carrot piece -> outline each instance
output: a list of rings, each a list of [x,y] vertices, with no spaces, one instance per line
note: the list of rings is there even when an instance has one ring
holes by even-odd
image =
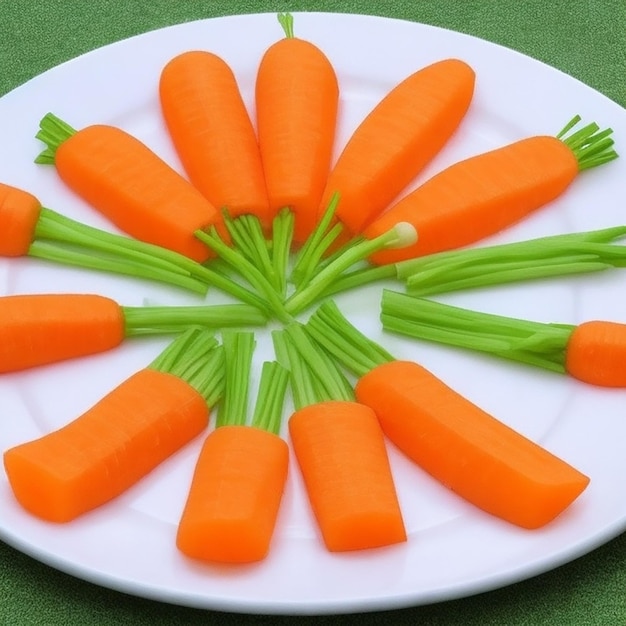
[[[41,204],[35,196],[23,190],[4,184],[0,182],[0,222],[2,226],[0,242],[0,256],[17,257],[26,255],[34,237],[35,229],[41,210]]]
[[[265,227],[269,227],[271,221],[263,168],[256,134],[233,72],[224,59],[209,52],[196,50],[182,53],[170,60],[161,73],[159,88],[161,107],[170,135],[190,180],[216,208],[226,207],[232,217],[250,213],[256,215]]]
[[[407,537],[401,515],[380,425],[373,410],[361,403],[340,401],[328,401],[307,406],[293,413],[289,420],[289,431],[294,451],[305,482],[306,490],[326,546],[331,551],[347,551],[373,548],[405,541]]]
[[[577,498],[588,485],[590,479],[573,467],[493,417],[457,393],[424,368],[412,362],[395,361],[377,367],[360,379],[356,387],[357,399],[374,409],[386,435],[410,458],[439,481],[467,500],[489,513],[527,529],[539,528],[551,521]]]
[[[263,559],[268,551],[284,487],[288,466],[288,446],[282,438],[264,430],[244,425],[225,425],[218,428],[206,438],[198,459],[185,508],[177,531],[177,547],[187,556],[204,561],[238,563],[251,562]]]
[[[339,192],[340,202],[335,215],[352,235],[360,233],[366,225],[387,207],[441,149],[456,130],[468,110],[473,95],[475,78],[474,71],[465,62],[455,59],[444,59],[415,72],[393,87],[385,97],[377,104],[356,129],[347,143],[329,175],[319,211],[323,211],[334,193]]]
[[[4,466],[15,497],[28,512],[46,521],[67,522],[109,501],[122,493],[206,428],[209,414],[207,398],[214,400],[220,379],[218,375],[207,384],[212,390],[206,394],[173,365],[173,372],[154,364],[136,372],[117,386],[84,413],[64,426],[37,439],[13,447],[4,452]],[[178,341],[185,344],[183,352],[190,351],[189,337],[196,351],[195,361],[208,362],[209,355],[216,356],[214,338],[203,341],[202,351],[198,356],[198,347],[202,338],[196,333],[181,337]],[[208,376],[221,368],[207,367]]]
[[[308,320],[307,327],[312,336],[320,340],[335,357],[359,377],[355,389],[356,399],[374,410],[386,436],[413,461],[448,488],[485,511],[509,522],[530,529],[544,526],[566,509],[587,487],[589,478],[566,462],[504,424],[462,396],[418,363],[396,360],[350,324],[329,300]]]
[[[250,563],[263,559],[269,550],[287,477],[289,454],[288,445],[279,435],[284,397],[288,380],[288,372],[276,362],[263,363],[256,408],[250,426],[246,419],[250,370],[254,339],[253,333],[234,331],[223,334],[226,372],[224,401],[220,406],[215,430],[208,435],[199,454],[184,508],[179,522],[176,541],[178,549],[188,557],[212,563]]]
[[[626,324],[601,320],[593,320],[577,325],[570,335],[566,345],[565,362],[565,368],[568,374],[582,381],[592,384],[607,387],[626,387]]]
[[[601,164],[617,156],[610,148],[612,141],[607,136],[611,131],[607,130],[588,137],[582,147],[557,137],[539,136],[530,137],[458,162],[440,172],[400,200],[365,229],[366,238],[374,238],[398,222],[408,222],[414,225],[419,234],[417,243],[401,250],[385,250],[372,256],[370,260],[376,264],[392,263],[418,256],[456,248],[476,242],[518,222],[531,213],[562,195],[577,177],[581,169]],[[587,149],[597,149],[604,146],[606,150],[599,150],[601,158],[585,163]],[[598,127],[594,124],[589,126],[594,130]]]
[[[304,482],[309,501],[326,548],[334,552],[378,548],[406,541],[407,537],[382,431],[374,413],[369,407],[354,401],[353,389],[347,386],[335,363],[309,337],[300,325],[294,323],[281,333],[275,333],[274,338],[279,351],[291,369],[296,411],[290,416],[288,424],[291,442]]]
[[[301,244],[317,223],[317,212],[330,168],[335,135],[339,94],[338,80],[331,63],[324,53],[312,43],[293,36],[291,15],[278,15],[287,36],[268,48],[262,58],[258,69],[255,92],[257,129],[271,212],[275,215],[281,208],[290,207],[295,215],[294,241]]]
[[[124,317],[121,307],[111,299],[94,294],[25,294],[4,296],[0,300],[0,373],[10,372],[104,351],[118,346],[125,337]]]
[[[41,163],[53,163],[65,184],[114,223],[119,228],[135,238],[173,250],[200,262],[207,260],[211,255],[210,250],[193,236],[196,231],[212,225],[220,226],[221,216],[215,207],[194,187],[141,141],[121,129],[107,125],[92,125],[77,131],[48,113],[40,122],[41,130],[36,136],[49,145],[35,161]]]

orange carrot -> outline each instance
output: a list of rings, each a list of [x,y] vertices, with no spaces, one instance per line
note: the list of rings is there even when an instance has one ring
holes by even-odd
[[[321,215],[334,193],[340,193],[336,216],[352,235],[360,233],[365,226],[387,207],[441,149],[456,130],[468,110],[473,95],[475,74],[465,62],[455,59],[446,59],[430,65],[410,75],[392,89],[374,108],[356,129],[341,153],[329,176],[319,209]]]
[[[567,508],[587,487],[590,479],[566,462],[504,424],[455,391],[423,367],[413,362],[396,360],[357,330],[343,317],[337,308],[328,301],[310,319],[307,326],[312,335],[328,348],[335,357],[359,377],[355,390],[357,400],[373,409],[386,436],[413,461],[448,488],[485,511],[524,528],[538,528],[548,523]]]
[[[178,353],[172,362],[154,363],[130,376],[84,413],[66,425],[39,438],[11,448],[4,453],[4,466],[15,497],[28,512],[46,521],[67,522],[111,500],[126,490],[206,428],[208,422],[209,408],[219,395],[221,382],[218,352],[212,337],[195,332],[181,337],[169,349],[183,347],[184,358]],[[208,380],[198,380],[181,368],[181,361],[187,361],[186,367],[205,364]],[[192,359],[188,353],[191,348],[195,352]]]
[[[310,504],[327,550],[334,552],[378,548],[406,541],[407,537],[388,458],[383,434],[375,414],[369,407],[354,401],[353,391],[339,374],[336,367],[298,325],[291,325],[281,334],[275,333],[274,338],[282,358],[288,362],[292,372],[292,384],[296,409],[288,421],[291,442],[304,482]]]
[[[180,332],[191,326],[213,327],[246,324],[264,324],[267,317],[256,308],[248,305],[221,305],[153,307],[145,306],[134,307],[122,306],[110,298],[94,294],[58,294],[52,293],[11,295],[0,297],[0,373],[6,373],[102,352],[119,346],[126,337],[141,335],[170,334]]]
[[[599,386],[610,387],[626,387],[626,324],[601,320],[592,320],[578,325],[573,329],[566,344],[565,361],[565,369],[572,376],[582,381]]]
[[[359,379],[356,388],[357,399],[374,409],[386,435],[410,458],[439,481],[464,498],[487,512],[522,527],[530,529],[541,527],[551,521],[577,498],[588,485],[589,478],[567,463],[499,421],[453,390],[424,368],[412,362],[396,361],[377,367]]]
[[[415,245],[399,250],[385,250],[372,256],[371,261],[377,264],[391,263],[418,256],[451,249],[470,244],[500,231],[562,195],[577,177],[580,170],[596,166],[618,156],[610,147],[613,142],[607,136],[611,130],[597,132],[597,124],[590,125],[567,138],[563,135],[579,118],[575,118],[558,137],[544,136],[529,137],[488,152],[457,162],[434,176],[400,200],[367,228],[364,233],[367,238],[374,238],[398,222],[408,222],[414,225],[420,235]]]
[[[0,256],[15,257],[26,255],[33,239],[41,209],[41,205],[38,199],[30,193],[8,185],[0,183],[0,224],[2,224],[2,235],[0,239]]]
[[[626,387],[626,324],[602,320],[592,320],[576,325],[537,322],[471,310],[384,289],[381,310],[381,319],[386,330],[410,337],[471,349],[571,376],[583,382],[605,387]]]
[[[289,418],[289,431],[293,448],[304,479],[307,493],[327,548],[331,551],[346,551],[378,547],[405,541],[406,535],[379,422],[373,410],[360,402],[328,401],[312,404],[297,411]]]
[[[224,398],[219,411],[215,429],[206,438],[197,461],[184,509],[179,522],[176,541],[178,549],[188,557],[214,563],[249,563],[263,559],[269,550],[287,477],[289,452],[287,444],[279,435],[283,402],[288,380],[288,371],[275,362],[267,362],[263,365],[256,408],[250,426],[246,422],[250,366],[254,342],[253,333],[235,332],[223,334],[226,371]]]
[[[104,215],[121,230],[138,239],[170,249],[202,262],[211,256],[210,249],[194,237],[195,232],[212,225],[221,226],[221,216],[217,209],[193,186],[143,143],[121,129],[106,125],[92,125],[77,131],[51,114],[46,114],[40,124],[41,129],[37,136],[49,146],[37,157],[36,162],[54,164],[62,180],[76,193]]]
[[[278,16],[288,36],[268,48],[259,65],[256,83],[256,116],[259,141],[271,211],[275,214],[283,207],[289,207],[295,214],[294,242],[302,243],[313,229],[317,221],[317,212],[330,167],[335,135],[339,93],[337,78],[329,60],[318,47],[311,43],[293,36],[292,17],[288,14]]]
[[[190,180],[216,208],[226,207],[232,217],[250,213],[256,215],[265,227],[269,227],[271,221],[262,163],[255,131],[238,87],[234,73],[226,62],[217,55],[204,51],[188,51],[175,57],[166,65],[161,74],[159,88],[161,107],[170,135]]]

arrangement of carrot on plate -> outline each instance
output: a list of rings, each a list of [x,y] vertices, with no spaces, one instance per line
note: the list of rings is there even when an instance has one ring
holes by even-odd
[[[4,450],[4,468],[15,498],[25,510],[47,522],[69,522],[111,501],[192,440],[204,437],[179,520],[175,543],[183,557],[209,563],[252,563],[269,554],[289,471],[300,473],[322,546],[332,553],[388,547],[415,539],[408,535],[387,451],[393,445],[419,468],[488,516],[529,530],[549,525],[579,497],[593,478],[467,399],[415,360],[398,360],[352,325],[332,296],[368,284],[392,280],[405,290],[383,289],[379,316],[383,332],[473,349],[567,374],[586,384],[626,388],[624,323],[591,320],[578,325],[540,323],[467,310],[426,299],[438,293],[626,266],[626,249],[616,241],[626,234],[626,226],[547,237],[496,246],[468,247],[518,222],[572,189],[579,174],[617,158],[610,131],[574,117],[558,135],[529,137],[455,163],[406,191],[463,124],[481,79],[463,59],[444,58],[416,70],[392,87],[362,120],[334,161],[342,85],[330,58],[312,42],[296,37],[292,15],[278,14],[285,36],[271,44],[257,63],[253,111],[248,111],[235,75],[227,61],[209,50],[187,50],[170,59],[158,78],[158,100],[164,124],[184,170],[184,176],[130,133],[103,123],[77,130],[50,112],[42,118],[37,136],[46,146],[35,161],[55,168],[66,187],[108,219],[116,233],[90,227],[44,206],[28,191],[0,183],[0,253],[160,282],[210,300],[214,288],[236,300],[231,304],[126,306],[98,293],[17,294],[0,297],[0,372],[8,373],[115,349],[145,336],[170,336],[170,345],[153,361],[114,388],[94,406],[59,429]],[[254,329],[271,324],[275,358],[264,361],[253,411],[249,405]],[[294,408],[287,417],[288,392]]]

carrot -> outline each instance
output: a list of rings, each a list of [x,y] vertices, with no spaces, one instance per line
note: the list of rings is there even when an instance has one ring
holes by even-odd
[[[550,522],[567,508],[586,488],[590,479],[566,462],[509,427],[462,396],[426,369],[414,362],[396,360],[350,324],[331,301],[326,301],[306,324],[310,333],[331,351],[334,356],[359,377],[355,390],[357,400],[373,409],[386,436],[407,456],[445,486],[483,510],[502,519],[527,529],[538,528]]]
[[[250,213],[257,216],[265,227],[269,228],[271,219],[263,169],[256,134],[233,72],[225,60],[211,52],[194,50],[182,53],[170,60],[162,71],[159,86],[160,103],[168,130],[190,180],[215,207],[226,207],[232,217]]]
[[[36,197],[26,191],[0,183],[0,224],[2,224],[2,235],[0,239],[0,255],[7,257],[17,257],[26,255],[34,237],[35,227],[39,218],[41,205]]]
[[[226,358],[226,387],[215,430],[206,437],[198,458],[185,505],[178,526],[176,541],[178,549],[190,558],[213,563],[248,563],[263,560],[269,551],[288,471],[288,445],[279,435],[283,402],[289,373],[276,362],[267,362],[263,364],[257,402],[251,424],[246,423],[249,371],[254,338],[251,333],[239,333],[223,335]]]
[[[326,548],[333,552],[378,548],[406,541],[407,537],[382,432],[375,414],[369,407],[354,401],[353,391],[334,364],[305,333],[300,325],[289,325],[282,334],[274,333],[281,359],[286,359],[291,369],[296,411],[290,416],[288,424],[292,446],[303,478],[308,498]]]
[[[119,346],[125,338],[133,336],[178,333],[191,326],[201,326],[212,328],[218,326],[236,326],[248,324],[264,324],[267,318],[257,309],[248,305],[216,305],[165,307],[132,307],[122,306],[110,298],[94,294],[60,294],[52,293],[11,295],[0,297],[0,373],[11,372],[102,352]]]
[[[384,329],[406,336],[470,349],[569,375],[583,382],[604,387],[626,387],[626,324],[604,320],[590,320],[577,325],[536,322],[464,309],[387,290],[383,293],[381,317]]]
[[[4,451],[4,465],[15,499],[30,513],[44,520],[58,523],[67,522],[108,502],[128,489],[163,461],[203,431],[207,427],[210,407],[220,396],[222,380],[221,351],[208,331],[190,331],[175,341],[150,365],[126,379],[80,416],[59,429]]]
[[[444,59],[414,72],[392,88],[364,119],[351,136],[330,173],[319,209],[320,214],[328,204],[333,194],[339,192],[341,200],[337,210],[337,218],[352,235],[360,233],[366,225],[387,207],[441,149],[456,130],[468,110],[473,95],[475,76],[474,71],[465,62],[455,59]]]
[[[40,122],[40,130],[36,136],[49,146],[36,159],[37,163],[53,164],[65,184],[122,230],[135,238],[173,250],[200,262],[209,259],[210,250],[194,237],[195,231],[221,222],[221,216],[217,210],[201,193],[142,142],[119,128],[107,125],[92,125],[77,131],[49,112]]]
[[[292,15],[280,13],[278,17],[287,36],[270,46],[262,57],[257,74],[255,89],[257,131],[271,210],[274,214],[284,207],[289,207],[295,214],[294,242],[301,243],[312,230],[317,220],[317,212],[330,168],[335,136],[339,94],[337,77],[330,61],[316,45],[294,36]]]
[[[568,136],[568,133],[581,119],[576,116],[556,137],[540,135],[526,138],[458,162],[441,171],[398,202],[365,229],[364,235],[372,239],[398,221],[413,223],[419,234],[419,242],[402,250],[384,251],[370,257],[373,263],[384,264],[467,245],[494,234],[513,224],[562,195],[577,177],[580,171],[600,165],[617,157],[617,153],[612,149],[611,128],[600,132],[597,124],[590,124]]]

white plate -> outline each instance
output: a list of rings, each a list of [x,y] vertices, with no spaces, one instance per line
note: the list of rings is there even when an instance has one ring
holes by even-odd
[[[410,541],[394,548],[340,555],[327,553],[321,546],[306,503],[297,469],[293,466],[270,556],[261,564],[237,568],[203,566],[186,560],[174,548],[175,529],[200,440],[193,443],[116,501],[68,525],[47,525],[25,514],[15,503],[4,475],[0,478],[0,537],[9,544],[57,568],[102,585],[133,594],[184,605],[245,612],[310,613],[361,611],[428,603],[478,593],[530,577],[584,554],[623,531],[626,526],[626,499],[624,495],[626,420],[623,412],[626,392],[591,388],[559,376],[451,350],[381,335],[378,321],[379,285],[339,299],[339,305],[354,322],[400,357],[417,359],[475,402],[577,466],[593,478],[590,487],[566,513],[543,530],[526,532],[487,516],[446,491],[389,447]],[[568,76],[518,53],[468,36],[420,24],[371,17],[309,13],[295,15],[296,34],[321,46],[337,68],[343,92],[338,149],[365,113],[399,79],[434,60],[455,56],[469,62],[477,72],[477,90],[471,109],[456,136],[421,178],[454,160],[533,133],[555,133],[574,113],[614,129],[618,148],[626,146],[626,115],[621,107]],[[77,128],[99,121],[118,125],[137,135],[178,167],[158,110],[157,85],[160,68],[175,54],[189,48],[209,48],[231,62],[250,105],[257,62],[265,48],[282,35],[274,13],[211,19],[158,30],[99,49],[43,74],[0,99],[0,169],[2,181],[31,190],[47,206],[103,228],[108,225],[60,184],[53,169],[32,164],[42,145],[34,137],[40,117],[50,109]],[[85,409],[129,373],[147,363],[164,343],[138,340],[108,354],[0,378],[0,446],[2,450],[61,425]],[[547,321],[574,322],[596,316],[626,321],[626,299],[613,295],[625,289],[626,275],[616,270],[605,275],[487,290],[449,297],[449,301],[489,311]],[[503,241],[618,224],[622,219],[626,161],[622,159],[581,176],[561,199],[492,241]],[[0,293],[67,291],[100,292],[124,304],[139,304],[146,298],[166,303],[197,302],[196,298],[153,285],[19,259],[0,262]],[[269,344],[264,330],[259,335],[260,348],[255,358],[268,356]]]

